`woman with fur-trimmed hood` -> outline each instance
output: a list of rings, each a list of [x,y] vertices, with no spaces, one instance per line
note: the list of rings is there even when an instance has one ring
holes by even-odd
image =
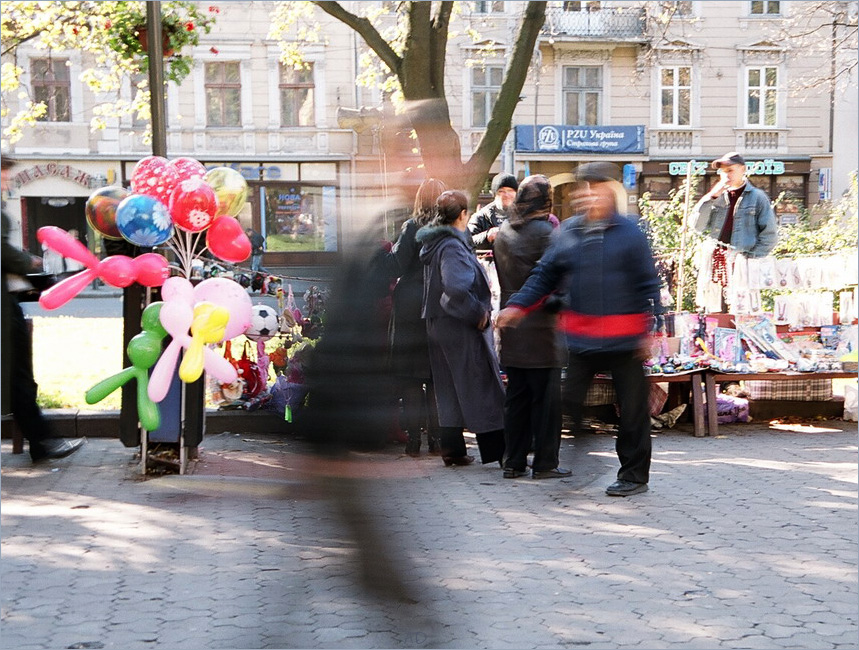
[[[503,421],[504,390],[495,353],[491,323],[491,295],[488,280],[474,253],[467,227],[468,217],[466,196],[460,191],[446,191],[438,197],[438,213],[435,222],[418,230],[417,239],[422,245],[420,256],[424,264],[424,287],[423,316],[426,321],[431,365],[438,409],[442,455],[446,465],[468,465],[475,459],[467,454],[463,431],[464,427],[476,434],[482,463],[501,462],[504,454]]]

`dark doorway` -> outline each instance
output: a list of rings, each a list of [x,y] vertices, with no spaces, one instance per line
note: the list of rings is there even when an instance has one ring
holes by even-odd
[[[26,197],[27,238],[28,251],[41,257],[42,253],[41,246],[36,238],[36,234],[39,228],[50,225],[59,227],[66,231],[77,230],[79,239],[88,246],[88,229],[85,214],[86,199],[82,197]]]

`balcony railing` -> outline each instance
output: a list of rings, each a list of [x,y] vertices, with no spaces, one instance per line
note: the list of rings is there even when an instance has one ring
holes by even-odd
[[[543,29],[543,35],[555,37],[566,37],[591,39],[626,40],[636,40],[644,38],[646,21],[644,8],[605,8],[595,11],[566,11],[559,7],[551,7],[546,10],[546,18]]]

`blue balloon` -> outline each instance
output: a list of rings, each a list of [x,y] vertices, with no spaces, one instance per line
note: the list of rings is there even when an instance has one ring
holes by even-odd
[[[116,210],[116,225],[121,235],[128,241],[138,246],[145,247],[152,247],[166,242],[173,235],[173,222],[167,206],[151,196],[138,194],[132,194],[119,203]]]

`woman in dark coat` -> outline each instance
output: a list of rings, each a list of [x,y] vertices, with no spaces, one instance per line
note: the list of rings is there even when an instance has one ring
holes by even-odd
[[[531,312],[517,327],[500,329],[500,361],[508,376],[505,406],[505,431],[506,457],[504,463],[504,478],[517,478],[526,474],[527,456],[533,443],[532,478],[558,478],[570,475],[571,471],[558,468],[561,424],[561,368],[566,364],[566,351],[562,336],[557,328],[557,314],[542,309]],[[502,225],[496,237],[494,248],[502,305],[520,289],[552,240],[554,228],[549,219],[551,206],[551,189],[548,179],[540,174],[522,180],[508,218]]]
[[[457,191],[446,191],[438,199],[438,214],[434,223],[419,230],[416,239],[423,245],[419,256],[425,265],[423,315],[426,320],[431,366],[436,393],[443,459],[446,465],[468,465],[475,459],[467,454],[463,431],[464,427],[476,434],[482,463],[501,462],[504,450],[503,427],[504,390],[494,349],[491,321],[491,296],[488,280],[474,253],[467,228],[468,216],[466,195]]]
[[[401,427],[406,431],[408,438],[404,452],[412,457],[420,455],[421,429],[426,429],[430,453],[436,453],[438,445],[438,419],[430,367],[426,327],[422,314],[424,266],[419,257],[421,245],[415,240],[418,230],[429,223],[436,213],[436,201],[445,188],[443,183],[435,179],[426,179],[417,190],[412,216],[403,225],[401,233],[390,254],[395,262],[398,280],[393,292],[393,307],[391,323],[391,366],[393,375],[397,377],[402,403]]]

